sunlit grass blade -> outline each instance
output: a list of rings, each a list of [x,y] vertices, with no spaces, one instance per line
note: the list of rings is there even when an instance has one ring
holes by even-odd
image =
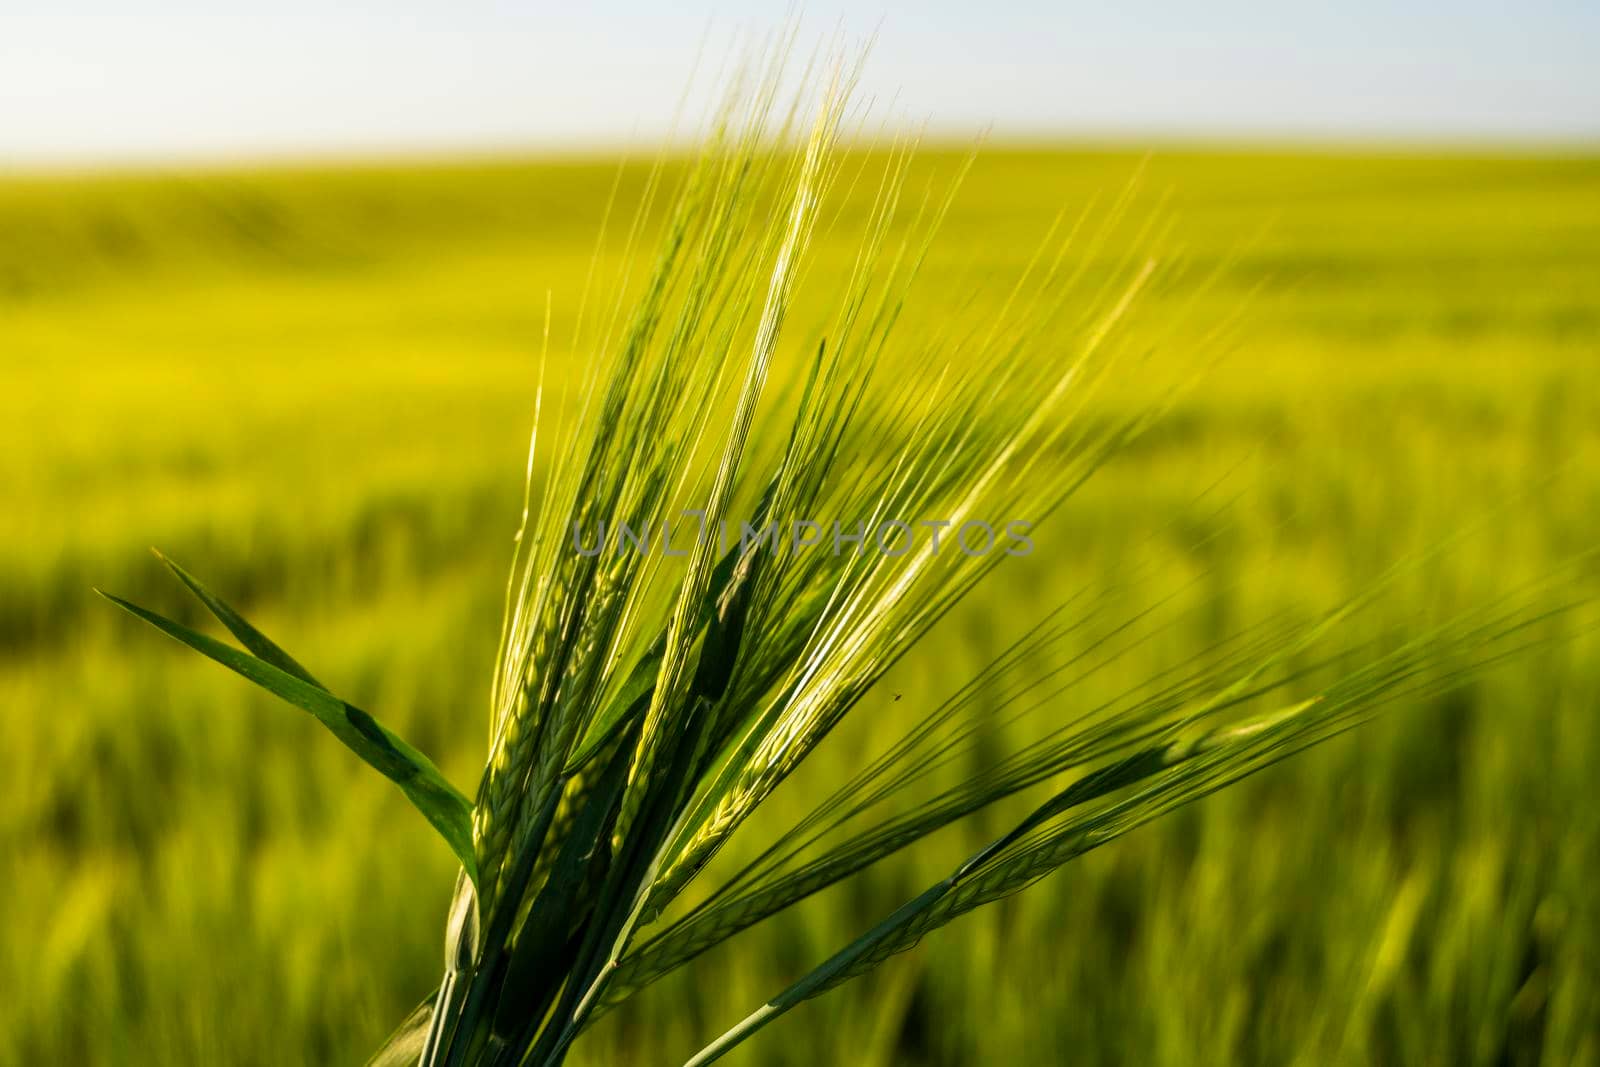
[[[408,1015],[373,1056],[367,1060],[365,1067],[414,1067],[421,1055],[428,1030],[433,1018],[436,994],[431,994]]]

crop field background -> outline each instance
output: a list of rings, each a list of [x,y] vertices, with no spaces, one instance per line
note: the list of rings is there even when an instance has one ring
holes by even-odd
[[[572,377],[593,355],[567,344],[617,163],[573,160],[0,179],[0,874],[0,1064],[360,1062],[437,980],[454,862],[400,796],[304,717],[115,613],[91,586],[176,613],[187,609],[147,547],[159,546],[245,610],[330,683],[431,754],[458,784],[475,781],[549,293],[552,378]],[[1128,218],[1092,256],[1108,262],[1147,242],[1187,264],[1140,303],[1129,330],[1164,368],[1198,372],[1157,427],[1104,470],[896,673],[775,801],[821,788],[975,672],[1029,622],[1088,583],[1113,584],[1130,610],[1182,591],[1189,609],[1060,701],[1062,714],[1276,613],[1325,609],[1473,522],[1476,532],[1394,587],[1348,636],[1405,626],[1538,578],[1600,540],[1600,159],[1575,157],[1167,150],[1146,161],[1118,151],[993,148],[979,155],[905,316],[912,342],[950,306],[993,315],[1056,212],[1109,203],[1142,172]],[[863,981],[860,994],[814,1000],[735,1054],[746,1064],[1272,1063],[1600,1064],[1600,640],[1579,634],[1499,669],[1447,697],[1408,707],[1072,864],[1035,890],[969,916]],[[581,1063],[676,1063],[980,842],[981,823],[885,873],[834,888],[652,989],[577,1046]],[[815,276],[849,266],[854,195],[816,252]],[[1548,589],[1551,604],[1600,591],[1593,558]],[[955,168],[957,154],[927,151],[907,187]],[[625,263],[616,221],[598,252],[601,278]],[[1105,403],[1154,403],[1131,369]],[[644,165],[621,172],[619,203],[636,196]]]

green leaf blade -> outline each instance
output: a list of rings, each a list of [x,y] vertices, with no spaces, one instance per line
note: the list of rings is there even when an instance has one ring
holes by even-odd
[[[176,640],[251,681],[281,699],[313,715],[363,760],[396,783],[442,837],[476,882],[476,867],[471,828],[472,805],[443,775],[432,761],[366,712],[300,676],[116,596],[97,590],[106,599]]]
[[[310,672],[285,651],[240,615],[229,605],[178,564],[158,550],[152,550],[158,559],[186,586],[247,650],[258,658],[303,681],[322,689],[327,689]]]

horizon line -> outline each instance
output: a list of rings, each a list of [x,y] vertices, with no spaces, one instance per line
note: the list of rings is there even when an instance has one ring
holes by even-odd
[[[643,160],[692,154],[700,139],[686,136],[675,138],[625,138],[576,141],[443,141],[351,146],[316,145],[123,153],[41,153],[0,159],[0,179],[36,179],[183,173],[322,170],[533,163],[613,163],[631,156]],[[1507,134],[1497,131],[1483,133],[1281,129],[1084,129],[1012,131],[1001,134],[970,130],[937,130],[914,138],[920,151],[1048,151],[1119,154],[1147,152],[1334,155],[1461,156],[1581,159],[1600,156],[1600,130],[1569,134]],[[895,138],[878,135],[847,140],[842,147],[853,152],[886,148]]]

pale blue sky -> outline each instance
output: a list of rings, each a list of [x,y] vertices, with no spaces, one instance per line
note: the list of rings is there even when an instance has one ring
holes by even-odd
[[[229,13],[227,4],[158,0],[135,5],[0,0],[0,166],[46,163],[606,146],[662,134],[709,26],[713,54],[725,54],[733,31],[762,32],[784,22],[789,3],[420,3],[315,4],[283,0],[264,14]],[[877,2],[804,4],[803,44],[842,24],[847,34],[879,33],[863,88],[912,120],[928,119],[937,133],[964,134],[992,124],[996,137],[1259,137],[1594,141],[1600,138],[1600,3],[1349,2],[1305,5],[1203,0],[1192,3]]]

